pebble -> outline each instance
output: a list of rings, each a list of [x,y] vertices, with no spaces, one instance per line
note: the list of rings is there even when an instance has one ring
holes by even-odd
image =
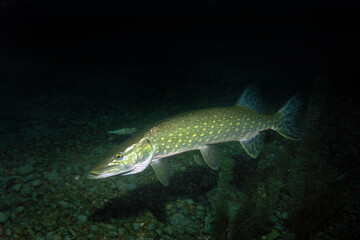
[[[40,185],[43,183],[39,180],[35,180],[31,182],[31,185],[35,187]]]
[[[170,226],[166,226],[163,230],[163,232],[169,235],[173,235],[174,232],[172,227]]]
[[[65,201],[57,201],[57,204],[62,208],[70,208],[72,205],[69,203]]]
[[[9,215],[8,213],[4,213],[0,212],[0,223],[6,223],[7,219],[8,221]]]
[[[179,213],[175,214],[170,218],[170,224],[174,225],[175,226],[185,226],[189,224],[189,222],[187,218],[183,215]]]
[[[155,231],[159,236],[163,233],[162,232],[160,229],[156,229]]]
[[[22,206],[20,206],[15,209],[15,210],[17,213],[21,213],[24,209],[24,207]]]
[[[95,225],[90,225],[90,231],[97,231],[100,229]]]
[[[80,215],[77,217],[77,221],[80,223],[84,223],[87,222],[87,217],[84,215]]]
[[[203,206],[200,205],[195,208],[199,211],[204,211],[205,210]]]
[[[126,187],[127,191],[132,191],[136,190],[136,184],[132,183],[128,183],[130,184],[126,184]]]
[[[34,171],[34,170],[33,166],[29,165],[24,165],[26,166],[19,167],[18,172],[19,174],[23,176],[27,175],[33,171]]]
[[[108,236],[112,238],[114,238],[118,236],[118,233],[114,231],[109,231],[111,232],[108,232],[107,236]]]
[[[12,232],[10,229],[6,229],[5,232],[6,235],[9,236],[13,233]]]
[[[139,229],[140,228],[140,224],[136,222],[132,224],[133,230],[135,230],[135,231]]]
[[[147,228],[149,231],[153,231],[155,229],[155,225],[151,223],[150,222],[147,226]]]
[[[93,239],[95,236],[94,235],[90,233],[90,234],[87,235],[88,240],[89,239]]]
[[[19,184],[16,184],[11,188],[17,192],[19,192],[22,186],[22,184],[18,183]]]
[[[118,231],[118,235],[120,235],[120,236],[124,234],[125,232],[125,228],[119,228]]]
[[[48,232],[46,236],[46,240],[52,240],[54,238],[55,234],[54,232]]]
[[[60,175],[59,175],[55,169],[49,173],[45,173],[45,178],[46,178],[51,182],[55,182],[61,179]]]
[[[77,238],[77,235],[75,231],[70,227],[68,229],[69,231],[72,236],[72,237]]]

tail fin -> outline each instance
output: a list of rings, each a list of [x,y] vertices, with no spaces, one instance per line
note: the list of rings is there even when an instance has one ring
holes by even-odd
[[[276,125],[274,130],[275,130],[281,135],[286,138],[294,140],[299,140],[301,136],[301,134],[297,123],[298,123],[297,119],[296,119],[301,109],[302,104],[302,99],[300,95],[296,95],[291,98],[288,101],[277,113],[276,115],[277,115],[278,122]]]

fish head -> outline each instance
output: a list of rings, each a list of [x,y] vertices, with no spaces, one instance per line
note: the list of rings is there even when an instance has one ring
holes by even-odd
[[[134,174],[143,171],[150,163],[157,149],[155,144],[151,140],[145,137],[138,140],[140,141],[135,141],[131,138],[119,146],[113,149],[107,157],[101,162],[95,166],[91,169],[87,176],[90,179],[100,179],[110,177],[116,175],[125,175]]]

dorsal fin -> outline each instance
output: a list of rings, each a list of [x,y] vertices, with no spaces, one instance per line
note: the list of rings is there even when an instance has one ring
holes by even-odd
[[[244,91],[241,96],[238,100],[236,104],[236,106],[244,106],[252,109],[259,113],[260,113],[261,107],[261,97],[259,92],[256,86],[252,84],[251,84],[247,86],[247,87]]]

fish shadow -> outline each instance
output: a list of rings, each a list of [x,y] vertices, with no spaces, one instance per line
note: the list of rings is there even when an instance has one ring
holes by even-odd
[[[165,187],[158,181],[148,184],[140,186],[135,190],[131,191],[120,197],[109,200],[103,208],[97,210],[90,215],[89,220],[99,222],[107,222],[113,219],[117,219],[135,217],[144,212],[151,212],[156,219],[162,222],[166,221],[166,203],[175,201],[178,199],[191,199],[195,202],[202,201],[207,201],[205,195],[210,189],[213,189],[216,184],[217,172],[205,167],[190,167],[185,171],[172,175],[169,186]],[[209,204],[208,202],[201,204]]]

